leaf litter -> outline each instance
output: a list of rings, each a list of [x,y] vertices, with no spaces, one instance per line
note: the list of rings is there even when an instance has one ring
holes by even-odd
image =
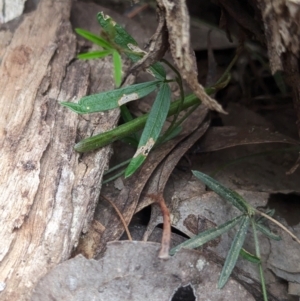
[[[121,241],[109,243],[103,258],[99,260],[89,260],[80,255],[59,265],[44,277],[37,286],[32,297],[32,301],[43,300],[68,300],[72,301],[95,300],[106,300],[123,301],[156,300],[167,301],[171,300],[178,288],[190,285],[196,300],[202,301],[209,300],[255,300],[247,290],[234,280],[230,280],[224,290],[217,289],[215,284],[220,272],[220,267],[206,256],[195,250],[182,250],[168,260],[162,260],[157,257],[160,245],[156,243],[146,242],[131,242]]]
[[[233,233],[226,234],[203,247],[201,255],[197,251],[187,250],[180,251],[184,259],[181,265],[177,266],[174,262],[177,256],[168,261],[158,260],[159,245],[144,242],[134,243],[123,242],[107,243],[113,240],[119,239],[124,231],[124,227],[112,209],[100,202],[93,223],[86,242],[94,241],[94,246],[89,253],[90,258],[99,257],[99,263],[93,260],[89,261],[79,256],[64,263],[41,281],[36,290],[35,298],[49,289],[49,293],[58,293],[69,297],[71,293],[79,298],[73,300],[84,300],[83,296],[93,297],[103,293],[108,301],[113,295],[113,300],[124,299],[124,292],[147,299],[143,294],[149,291],[152,298],[153,288],[162,287],[164,292],[158,291],[160,300],[169,300],[179,286],[187,285],[183,276],[179,277],[178,273],[184,273],[184,264],[196,256],[198,260],[191,264],[187,273],[196,295],[198,291],[194,285],[198,285],[202,289],[206,287],[206,278],[210,278],[212,287],[209,292],[215,295],[210,299],[215,300],[219,292],[224,296],[230,289],[227,285],[223,291],[215,291],[219,269],[215,267],[214,263],[205,258],[205,254],[209,254],[209,258],[220,264],[230,245]],[[165,200],[171,212],[172,226],[188,236],[193,236],[200,230],[220,224],[235,211],[213,193],[205,191],[205,187],[188,175],[175,167],[179,160],[196,141],[203,136],[210,124],[205,119],[206,114],[203,110],[203,115],[197,123],[198,128],[188,127],[187,133],[176,138],[153,151],[137,174],[123,181],[124,186],[119,193],[107,186],[102,189],[102,193],[110,197],[121,211],[127,224],[131,221],[133,214],[154,203],[154,199],[146,196],[152,193],[157,195],[165,192]],[[190,153],[190,157],[202,156],[198,163],[203,171],[211,172],[222,160],[230,160],[230,154],[235,154],[235,150],[246,144],[251,145],[242,147],[249,154],[253,153],[252,144],[279,143],[297,144],[297,141],[287,136],[266,129],[265,125],[258,127],[250,122],[242,127],[229,124],[219,128],[210,128],[198,144],[197,156]],[[259,180],[248,174],[249,163],[246,169],[240,166],[232,171],[224,170],[217,180],[224,181],[233,189],[237,189],[254,206],[266,206],[270,192],[297,192],[297,171],[292,178],[292,183],[287,183],[283,170],[278,171],[279,175],[270,175],[270,167]],[[265,269],[273,272],[268,274],[269,288],[271,292],[269,300],[281,300],[286,297],[283,287],[274,275],[288,281],[300,282],[298,278],[300,267],[294,264],[300,262],[298,255],[299,247],[280,230],[274,229],[284,239],[280,242],[273,242],[266,239],[262,241],[262,252],[267,261]],[[187,36],[178,37],[178,45],[173,44],[176,33],[172,25],[178,25],[171,14],[171,4],[166,1],[159,1],[167,6],[168,12],[167,25],[171,35],[171,51],[177,65],[194,90],[199,92],[201,88],[195,82],[197,74],[192,72],[192,81],[187,71],[192,65],[182,66],[185,58],[188,63],[193,61]],[[247,288],[247,283],[252,283],[248,289],[254,297],[260,294],[252,290],[257,285],[258,275],[253,266],[244,262],[238,262],[238,269],[241,273],[234,272],[233,276]],[[156,226],[162,222],[161,212],[153,204],[151,218],[145,240]],[[174,274],[167,274],[165,282],[151,283],[169,263],[178,268]],[[212,273],[205,277],[202,270],[201,275],[195,274],[192,265],[197,268],[208,262]],[[142,286],[141,275],[147,274],[152,267],[159,269],[151,275],[146,286]],[[185,10],[175,11],[183,22],[180,26],[187,26],[188,16]],[[50,286],[53,278],[56,286],[59,282],[65,284],[59,292]],[[81,273],[86,266],[97,271],[96,275],[88,276],[89,272]],[[220,111],[224,110],[217,104],[208,99],[209,106]],[[180,44],[186,53],[178,56]],[[299,224],[293,228],[299,238]],[[240,297],[252,300],[250,294]],[[120,287],[121,294],[116,293],[116,286]],[[228,152],[226,148],[234,149],[233,153]],[[248,243],[250,250],[253,245],[250,240]],[[238,289],[247,294],[239,284]],[[150,262],[142,256],[151,257]],[[222,152],[208,153],[223,149]],[[140,287],[136,288],[134,282],[138,283]],[[230,280],[229,285],[233,284],[235,280]],[[105,275],[101,283],[101,274]],[[95,279],[100,279],[94,286]],[[197,300],[202,300],[200,293]],[[271,164],[274,169],[279,166]],[[262,163],[258,159],[257,166]],[[267,167],[263,165],[259,170]],[[279,254],[285,254],[284,258]],[[83,275],[83,279],[77,278]],[[192,157],[191,162],[195,163]]]

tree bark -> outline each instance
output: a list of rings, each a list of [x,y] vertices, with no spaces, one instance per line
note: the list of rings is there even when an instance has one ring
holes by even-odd
[[[0,49],[1,60],[0,71],[0,168],[1,172],[0,187],[0,218],[1,222],[0,235],[0,299],[10,301],[29,300],[34,285],[50,269],[58,263],[69,258],[72,250],[77,243],[81,231],[85,231],[93,216],[95,206],[99,196],[102,176],[110,153],[110,148],[104,148],[98,152],[81,156],[73,150],[74,143],[82,138],[110,128],[116,124],[119,114],[117,110],[102,114],[94,114],[90,116],[79,116],[60,105],[59,101],[71,100],[76,101],[91,89],[93,79],[96,71],[86,62],[74,60],[76,53],[76,39],[70,23],[71,0],[58,1],[52,0],[41,0],[37,9],[25,17],[12,36],[10,43],[4,49]],[[111,66],[110,60],[102,60],[97,62],[101,75],[100,88],[98,81],[97,89],[113,89]]]

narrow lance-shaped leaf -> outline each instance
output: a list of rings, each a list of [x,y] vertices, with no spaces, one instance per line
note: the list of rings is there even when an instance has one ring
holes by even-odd
[[[255,225],[257,230],[258,230],[269,238],[274,240],[279,241],[281,240],[281,237],[278,235],[274,233],[267,227],[259,223],[256,223]]]
[[[110,50],[104,50],[102,51],[95,51],[91,52],[83,53],[77,55],[77,58],[82,59],[91,59],[102,58],[106,56],[111,54],[113,52]]]
[[[244,216],[243,215],[235,218],[215,228],[209,229],[199,234],[171,249],[170,254],[170,255],[174,255],[177,252],[182,248],[188,248],[190,249],[199,247],[208,242],[228,231],[232,228],[238,223],[239,223]]]
[[[112,50],[113,48],[113,46],[107,41],[101,37],[83,29],[77,28],[75,30],[77,34],[78,34],[88,40],[106,49],[108,49]]]
[[[144,56],[142,52],[138,53],[134,53],[129,45],[138,46],[138,44],[132,36],[121,26],[114,21],[113,21],[111,17],[106,15],[102,12],[100,12],[97,17],[99,23],[104,30],[109,33],[112,27],[115,29],[114,34],[114,41],[117,45],[126,50],[125,53],[133,62],[137,62],[139,60]],[[164,80],[166,77],[166,73],[164,67],[160,63],[156,63],[149,67],[151,73],[159,80]]]
[[[134,62],[136,62],[140,60],[146,53],[145,51],[139,48],[139,46],[129,43],[128,42],[127,47],[130,51],[126,51],[125,54]],[[162,64],[158,62],[156,62],[146,69],[146,71],[159,80],[165,80],[166,78],[166,73],[164,68]]]
[[[114,78],[116,86],[119,87],[121,83],[122,75],[122,62],[120,54],[116,51],[113,51],[113,58],[114,74]]]
[[[239,229],[236,234],[232,243],[224,264],[218,283],[218,288],[222,288],[226,283],[231,274],[232,271],[236,263],[243,245],[247,232],[249,225],[249,220],[250,220],[249,216],[244,216],[241,221],[241,224]]]
[[[120,108],[121,112],[121,116],[123,120],[125,123],[128,122],[132,121],[134,118],[131,113],[126,104],[124,106],[123,104]]]
[[[175,127],[168,133],[167,134],[167,135],[164,134],[163,136],[159,137],[158,142],[158,144],[161,144],[166,142],[176,137],[182,130],[182,126],[180,125],[179,125]]]
[[[135,133],[144,128],[149,115],[149,112],[133,120],[119,126],[109,131],[102,133],[96,135],[82,140],[75,145],[75,150],[79,152],[86,152],[98,149],[107,145],[117,140],[119,140],[133,133]],[[167,116],[171,116],[177,113],[179,104],[183,110],[188,108],[195,104],[200,102],[198,98],[192,94],[185,98],[183,105],[181,105],[181,99],[171,103],[169,111]]]
[[[129,177],[139,168],[146,158],[152,148],[156,142],[162,129],[164,123],[167,117],[170,105],[171,95],[171,91],[169,86],[167,83],[163,83],[157,95],[154,103],[150,112],[144,129],[140,140],[138,148],[135,154],[125,172],[125,177]]]
[[[260,258],[254,255],[242,248],[240,252],[240,256],[244,258],[246,260],[252,263],[258,264],[262,262],[261,261]]]
[[[125,105],[120,106],[121,116],[122,118],[125,123],[132,121],[134,118],[131,113],[127,107],[126,103]],[[133,134],[126,136],[128,137],[123,138],[123,142],[124,141],[135,147],[139,146],[138,145],[139,139],[139,135],[136,134],[138,133],[131,133]]]
[[[103,30],[109,34],[112,30],[113,27],[114,29],[114,42],[119,46],[124,49],[129,49],[127,45],[132,44],[137,46],[138,44],[134,38],[121,26],[114,21],[110,16],[106,15],[102,12],[101,12],[97,14],[97,19],[100,25],[103,29]]]
[[[75,112],[81,114],[91,113],[96,112],[104,111],[116,108],[128,102],[139,99],[149,94],[155,90],[162,83],[159,81],[152,81],[149,82],[138,84],[133,85],[118,89],[91,95],[81,98],[78,104],[69,102],[62,102],[61,104],[69,108]]]
[[[254,212],[254,208],[253,208],[248,204],[246,202],[239,194],[232,190],[224,186],[209,176],[205,174],[198,171],[192,171],[193,174],[200,180],[216,193],[223,198],[228,201],[242,212],[247,214],[250,213]]]

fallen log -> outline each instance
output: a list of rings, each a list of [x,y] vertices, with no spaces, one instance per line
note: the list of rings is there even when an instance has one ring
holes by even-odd
[[[1,172],[0,187],[0,218],[1,222],[0,235],[0,299],[10,301],[29,300],[33,288],[37,281],[58,263],[68,259],[79,238],[80,234],[85,231],[93,217],[95,205],[99,198],[102,176],[110,155],[110,148],[107,147],[98,152],[82,155],[77,154],[73,149],[75,142],[94,133],[107,130],[116,125],[119,115],[117,110],[90,116],[80,116],[61,106],[58,102],[67,100],[76,101],[89,92],[113,89],[112,68],[110,59],[97,61],[97,66],[83,61],[74,60],[77,53],[77,40],[70,21],[71,7],[71,0],[60,1],[48,0],[41,0],[36,10],[22,17],[19,26],[12,33],[7,25],[2,34],[7,30],[6,43],[0,50],[1,59],[0,72],[0,168]],[[91,30],[91,26],[95,26],[98,32],[95,7],[92,9],[94,22],[86,11],[81,15],[78,7],[73,10],[72,18],[86,25],[86,29]],[[101,76],[96,76],[97,70],[101,70]]]

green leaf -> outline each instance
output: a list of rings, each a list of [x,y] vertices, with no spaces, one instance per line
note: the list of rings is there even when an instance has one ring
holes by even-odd
[[[113,49],[113,46],[107,41],[101,37],[83,29],[77,28],[75,30],[77,34],[78,34],[88,40],[106,49]]]
[[[114,28],[114,42],[119,46],[124,49],[128,49],[129,51],[128,44],[136,45],[137,46],[138,44],[134,38],[121,26],[114,21],[110,16],[106,15],[102,12],[101,12],[97,14],[97,19],[100,25],[103,29],[103,30],[109,34],[112,32],[112,28]]]
[[[275,213],[275,209],[270,209],[268,208],[265,213],[271,217],[273,217]]]
[[[246,260],[253,263],[257,264],[261,263],[261,262],[260,258],[254,255],[242,248],[240,251],[240,256],[244,258]]]
[[[244,217],[243,215],[235,218],[215,228],[207,230],[184,242],[175,247],[170,251],[170,255],[174,255],[177,252],[182,248],[188,248],[190,249],[199,247],[208,242],[228,231],[236,225]]]
[[[138,148],[135,154],[125,172],[125,177],[131,176],[141,165],[144,161],[148,155],[150,151],[155,144],[158,138],[168,114],[171,98],[171,91],[169,86],[167,83],[163,83],[157,95],[155,101],[150,112],[144,129],[140,140]]]
[[[167,133],[166,133],[158,139],[157,143],[160,144],[164,143],[176,137],[182,130],[182,126],[178,125],[179,126],[176,126]]]
[[[121,125],[109,131],[102,133],[96,135],[91,137],[86,138],[77,143],[74,148],[78,152],[85,152],[92,151],[107,145],[139,131],[143,129],[147,121],[149,114],[147,113],[131,121]],[[201,101],[193,94],[186,96],[183,104],[181,106],[181,99],[171,103],[169,111],[167,116],[171,116],[177,113],[179,105],[182,109],[186,109]],[[210,89],[205,90],[209,93],[213,90]]]
[[[279,241],[281,240],[281,237],[278,235],[272,232],[269,228],[265,226],[260,223],[255,223],[256,229],[258,230],[269,238],[274,240]]]
[[[129,110],[126,105],[127,104],[123,105],[120,108],[121,112],[121,116],[123,120],[125,123],[128,122],[132,121],[134,118]]]
[[[125,136],[122,140],[121,138],[121,141],[130,145],[131,146],[136,148],[137,146],[138,148],[138,141],[139,143],[138,139],[134,138],[136,137],[131,137],[130,136],[126,137]]]
[[[242,198],[244,197],[241,196],[236,192],[228,188],[227,188],[209,176],[205,174],[198,171],[192,171],[193,174],[200,180],[216,193],[223,198],[228,201],[242,212],[247,214],[252,213],[252,215],[255,210]]]
[[[165,80],[166,78],[166,73],[164,67],[158,62],[156,62],[156,63],[152,65],[148,68],[148,72],[152,74],[156,79],[161,80]]]
[[[144,83],[137,84],[114,90],[104,92],[87,96],[81,98],[78,104],[67,102],[61,102],[62,105],[67,107],[77,113],[81,114],[97,112],[113,109],[133,100],[139,99],[149,94],[155,90],[162,83],[158,81],[152,81]]]
[[[250,220],[249,216],[243,216],[241,220],[241,225],[235,236],[230,249],[227,256],[218,282],[218,288],[222,288],[226,283],[231,274],[232,271],[236,263],[243,245],[247,232],[249,225],[249,220]]]
[[[120,107],[121,115],[122,118],[125,124],[126,123],[131,121],[134,119],[131,113],[125,104]],[[136,148],[137,146],[138,148],[139,138],[139,137],[137,133],[132,133],[132,134],[128,136],[123,138],[122,141],[123,141],[130,144],[131,145]]]
[[[256,224],[260,224],[265,222],[267,219],[267,218],[263,216],[260,216],[255,219]],[[275,209],[267,209],[265,213],[266,214],[271,217],[275,214]]]
[[[138,46],[138,44],[134,38],[121,26],[114,21],[110,16],[106,15],[102,12],[99,12],[97,18],[99,23],[103,30],[110,34],[112,26],[115,29],[114,34],[114,42],[120,47],[125,50],[125,54],[134,62],[139,61],[144,55],[142,50],[138,51],[138,50],[134,51],[131,49],[136,48],[133,46]],[[149,67],[150,72],[156,79],[160,80],[164,80],[166,77],[166,73],[164,67],[160,63],[156,63]]]
[[[116,51],[113,51],[113,57],[114,73],[114,77],[116,86],[119,87],[121,83],[122,75],[122,62],[120,54]]]
[[[77,55],[77,58],[82,59],[91,59],[102,58],[106,56],[111,54],[112,53],[111,50],[104,50],[102,51],[95,51],[91,52],[83,53]]]

